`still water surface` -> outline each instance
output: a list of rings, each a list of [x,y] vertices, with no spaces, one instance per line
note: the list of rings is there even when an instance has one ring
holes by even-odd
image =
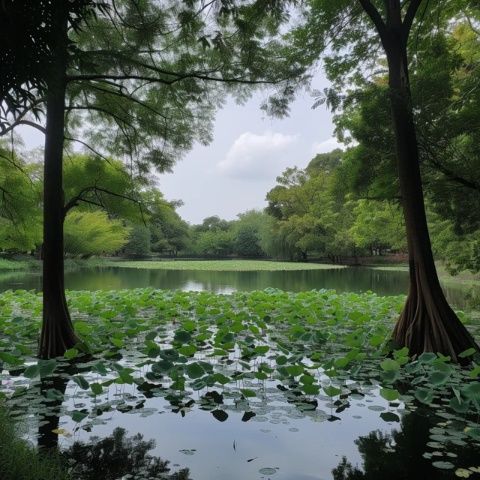
[[[341,269],[308,270],[304,271],[272,271],[226,272],[141,269],[110,267],[99,267],[67,271],[65,277],[66,288],[73,290],[108,290],[152,287],[162,289],[177,289],[185,291],[210,291],[218,293],[231,293],[235,291],[261,290],[270,287],[296,292],[321,288],[334,289],[340,292],[351,291],[355,292],[372,291],[382,295],[391,295],[406,294],[408,287],[408,273],[404,271],[377,270],[365,267],[353,267]],[[448,283],[444,288],[449,301],[458,308],[476,308],[480,300],[480,288]],[[0,291],[11,289],[41,290],[41,277],[39,273],[9,272],[0,274]]]
[[[246,479],[311,480],[435,480],[456,478],[454,471],[435,468],[423,455],[439,449],[432,443],[430,415],[420,411],[404,412],[402,403],[393,407],[380,397],[375,386],[355,398],[350,398],[347,407],[335,405],[326,398],[318,398],[318,406],[310,411],[289,402],[275,386],[259,382],[246,386],[260,390],[257,397],[251,401],[251,409],[256,415],[245,422],[244,411],[235,398],[226,393],[223,408],[229,418],[216,418],[211,409],[181,404],[176,408],[162,395],[145,396],[132,385],[110,387],[107,399],[100,402],[71,382],[66,387],[66,401],[57,405],[63,412],[41,430],[48,433],[59,427],[74,434],[71,438],[60,436],[59,443],[68,452],[75,441],[88,442],[92,435],[108,440],[116,427],[124,428],[128,437],[141,433],[145,440],[154,440],[155,446],[149,453],[170,461],[174,471],[183,468],[190,469],[188,478],[198,480],[242,480]],[[230,293],[236,290],[253,290],[271,287],[294,291],[329,288],[339,291],[374,291],[381,295],[406,294],[408,282],[408,273],[359,268],[281,272],[215,272],[144,270],[111,267],[71,271],[66,273],[66,287],[73,290],[121,289],[145,287],[188,290],[206,290],[221,293]],[[39,274],[16,272],[0,275],[0,289],[40,289],[41,279]],[[455,466],[480,466],[478,447],[448,445],[447,450],[455,460]],[[449,300],[458,307],[468,308],[477,292],[459,285],[445,287]],[[98,413],[83,422],[80,429],[64,411],[73,409]],[[102,472],[106,467],[104,458],[90,467],[98,473],[91,473],[85,479],[107,478]],[[33,432],[38,429],[38,417],[30,416]],[[201,404],[200,392],[191,392],[196,405]],[[142,472],[129,471],[135,479],[145,478]],[[440,458],[449,461],[443,449]],[[129,409],[119,409],[117,405],[128,405]],[[448,428],[458,428],[452,422]],[[480,476],[472,473],[471,480]],[[102,414],[105,404],[110,405]]]

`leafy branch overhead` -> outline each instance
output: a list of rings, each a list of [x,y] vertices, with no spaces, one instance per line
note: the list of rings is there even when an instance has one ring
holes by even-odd
[[[300,61],[291,61],[288,49],[281,38],[272,36],[289,17],[288,2],[235,2],[223,0],[178,2],[170,0],[140,3],[126,0],[114,0],[102,3],[84,0],[81,6],[73,5],[70,11],[66,109],[67,119],[65,136],[73,141],[86,145],[98,154],[126,156],[136,163],[142,173],[152,165],[161,170],[169,170],[180,155],[191,147],[194,141],[209,142],[214,111],[222,104],[225,92],[234,93],[240,101],[247,96],[253,87],[272,85],[282,95],[292,96],[305,71]],[[5,103],[1,123],[4,133],[16,124],[35,123],[41,128],[45,106],[44,79],[34,68],[35,86],[28,91],[35,97],[30,104],[13,106]],[[27,16],[24,34],[40,28],[30,16],[39,13],[7,9],[11,21],[16,21],[18,17]],[[45,48],[38,53],[43,63],[49,57],[48,24],[40,39]],[[48,12],[50,2],[40,2]],[[39,15],[43,22],[49,16]]]

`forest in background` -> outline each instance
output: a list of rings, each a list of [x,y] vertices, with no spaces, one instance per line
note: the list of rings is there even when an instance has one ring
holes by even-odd
[[[145,179],[134,178],[121,161],[100,162],[93,156],[72,154],[65,162],[64,187],[67,213],[65,223],[65,254],[71,257],[109,256],[146,257],[152,256],[222,258],[236,257],[251,258],[269,258],[295,261],[313,259],[339,263],[367,256],[376,257],[406,253],[406,241],[401,206],[396,198],[369,198],[358,189],[357,178],[344,176],[353,157],[361,151],[361,145],[344,152],[339,149],[315,156],[305,169],[289,167],[277,179],[277,184],[266,194],[267,206],[264,210],[250,210],[238,214],[238,219],[229,221],[215,216],[206,217],[201,224],[189,225],[176,211],[182,201],[167,201],[156,186]],[[12,170],[2,161],[1,179],[16,197],[1,219],[0,247],[4,257],[11,258],[18,254],[30,254],[40,258],[42,234],[41,221],[42,164],[15,157],[19,169]],[[480,250],[479,229],[463,232],[456,226],[463,220],[442,213],[442,207],[431,197],[428,202],[429,224],[437,258],[445,262],[452,273],[467,269],[477,273],[480,267]],[[4,148],[1,155],[8,156],[8,150]]]
[[[335,112],[336,136],[346,145],[346,149],[317,155],[304,170],[293,166],[277,177],[277,184],[266,194],[267,206],[264,211],[247,211],[238,214],[238,219],[231,221],[208,215],[200,225],[188,225],[176,212],[182,201],[167,202],[153,180],[137,168],[113,159],[106,161],[94,154],[66,154],[64,175],[65,209],[65,254],[72,256],[111,255],[138,256],[178,256],[271,258],[293,260],[320,258],[336,262],[343,258],[407,251],[395,163],[394,144],[386,75],[381,73],[372,78],[361,80],[355,89],[346,90],[341,97],[334,89],[318,92],[314,107],[326,102]],[[422,173],[426,197],[429,225],[436,259],[444,261],[451,272],[480,270],[480,169],[476,168],[480,157],[480,95],[472,95],[480,86],[479,62],[480,48],[478,37],[472,25],[463,20],[448,29],[440,29],[433,35],[417,39],[417,56],[422,58],[411,72],[412,97],[418,130]],[[3,141],[0,152],[0,248],[4,256],[29,252],[39,255],[42,241],[42,165],[31,151],[22,156]]]

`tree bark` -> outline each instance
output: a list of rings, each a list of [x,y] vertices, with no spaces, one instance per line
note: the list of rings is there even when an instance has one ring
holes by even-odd
[[[403,35],[399,8],[397,17],[394,12],[390,12],[387,29],[391,37],[384,43],[389,67],[389,82],[392,116],[396,142],[397,165],[408,244],[410,284],[406,303],[393,332],[393,339],[399,347],[408,346],[411,355],[432,352],[448,355],[455,361],[459,361],[458,354],[471,347],[478,349],[474,339],[449,306],[440,284],[434,262],[427,224],[419,160],[418,144],[416,134],[411,99],[408,70],[406,42]]]
[[[54,24],[51,46],[52,56],[48,76],[47,110],[44,165],[44,206],[43,259],[43,320],[39,348],[39,358],[51,358],[62,355],[68,349],[73,347],[77,342],[67,305],[64,288],[64,257],[63,234],[64,208],[63,181],[63,168],[64,124],[68,35],[67,37],[68,20],[66,2],[54,2],[52,6],[52,16]]]

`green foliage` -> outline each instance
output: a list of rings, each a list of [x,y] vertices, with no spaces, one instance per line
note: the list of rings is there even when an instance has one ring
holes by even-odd
[[[172,0],[148,1],[138,4],[127,1],[118,2],[105,12],[97,9],[97,15],[71,34],[72,48],[69,69],[72,77],[67,94],[70,114],[68,128],[73,132],[82,133],[82,140],[100,152],[133,158],[140,174],[145,174],[151,166],[161,171],[167,170],[197,141],[203,144],[210,142],[213,116],[226,92],[234,92],[243,99],[256,81],[278,82],[280,91],[288,91],[289,82],[302,73],[298,65],[279,60],[283,56],[279,39],[272,38],[286,18],[286,5],[276,5],[274,9],[263,9],[257,1],[242,2],[241,6],[231,1],[222,8],[215,8],[197,0],[179,3]]]
[[[118,266],[125,268],[156,269],[169,270],[184,270],[219,271],[288,271],[309,270],[328,269],[335,268],[330,265],[310,263],[292,262],[283,262],[252,260],[213,260],[209,261],[201,260],[176,260],[172,261],[120,261],[104,262],[103,265]]]
[[[450,273],[455,275],[465,270],[469,270],[475,273],[480,272],[480,238],[478,230],[471,233],[458,234],[455,230],[455,227],[451,220],[443,219],[438,215],[432,212],[429,217],[429,223],[432,235],[432,247],[437,258],[441,259]]]
[[[262,247],[262,240],[267,233],[266,230],[268,227],[268,216],[263,212],[252,210],[238,215],[238,220],[234,222],[233,229],[234,242],[233,247],[235,254],[245,257],[261,257],[266,255]]]
[[[52,20],[55,4],[47,0],[38,0],[33,4],[27,0],[19,0],[14,3],[3,4],[0,19],[0,40],[2,47],[0,54],[0,63],[2,67],[2,74],[0,80],[0,101],[2,105],[2,114],[0,118],[0,130],[9,125],[13,117],[21,116],[26,112],[30,111],[37,116],[41,110],[38,106],[38,98],[46,97],[46,79],[48,72],[47,66],[51,61],[51,50],[52,34],[56,33]],[[80,24],[91,16],[93,6],[101,8],[105,3],[89,0],[73,0],[68,3],[66,14],[70,28],[77,30]]]
[[[107,213],[100,211],[89,212],[73,211],[67,215],[64,225],[64,244],[65,252],[72,255],[95,255],[115,253],[127,244],[130,229],[125,227],[121,221],[108,218]]]
[[[344,154],[342,150],[337,148],[330,152],[317,154],[309,163],[305,169],[308,174],[312,176],[316,173],[324,172],[328,174],[333,172],[339,168],[342,162]]]
[[[480,78],[478,29],[474,28],[479,19],[478,8],[473,8],[463,1],[427,2],[421,15],[421,25],[411,47],[415,54],[411,56],[410,81],[426,199],[430,210],[436,214],[437,228],[431,224],[433,241],[436,246],[437,257],[446,261],[453,272],[467,268],[477,271],[475,238],[480,226],[477,213],[480,207],[480,157],[478,136],[480,120],[476,89]],[[343,4],[328,5],[324,2],[308,2],[305,24],[295,34],[302,40],[315,29],[334,41],[325,61],[327,73],[334,85],[319,96],[319,102],[325,101],[336,113],[334,119],[338,138],[350,145],[339,168],[340,180],[336,187],[343,192],[376,199],[395,200],[399,199],[399,186],[397,178],[395,140],[391,116],[387,74],[384,68],[384,59],[380,58],[374,46],[380,42],[365,13],[351,11],[349,29],[339,30],[342,13],[350,9]],[[372,3],[384,13],[379,1]],[[343,47],[348,43],[353,48],[347,52]],[[317,48],[323,50],[321,41]],[[444,221],[443,228],[437,223]]]
[[[260,239],[258,233],[257,229],[253,226],[242,226],[238,231],[235,237],[233,249],[236,254],[242,257],[261,257],[264,253],[259,244]]]
[[[150,230],[146,227],[142,225],[133,225],[131,228],[130,234],[127,242],[123,250],[126,255],[143,257],[141,256],[147,256],[151,251]]]
[[[201,232],[214,231],[225,231],[229,230],[231,225],[230,222],[226,221],[215,215],[205,218],[201,224],[194,227],[195,231]]]
[[[121,291],[69,292],[68,300],[73,312],[82,311],[82,319],[74,322],[76,332],[82,339],[73,362],[67,358],[38,362],[33,358],[41,316],[41,294],[23,291],[1,293],[0,337],[1,367],[8,379],[0,392],[14,408],[24,415],[46,413],[39,399],[38,380],[53,378],[67,386],[61,398],[75,397],[77,408],[64,411],[82,428],[88,429],[105,417],[104,409],[143,415],[156,412],[143,406],[147,398],[158,397],[162,410],[168,408],[186,415],[192,409],[199,409],[198,414],[212,414],[217,421],[225,421],[232,412],[224,402],[223,391],[237,400],[236,409],[244,412],[245,422],[255,414],[267,415],[275,413],[279,395],[300,413],[306,412],[316,420],[337,420],[352,400],[368,396],[376,403],[368,405],[369,410],[379,412],[379,421],[391,422],[422,404],[433,405],[439,422],[454,416],[458,425],[454,438],[478,444],[477,430],[470,428],[472,415],[478,415],[479,385],[478,352],[464,352],[473,362],[469,369],[451,363],[448,358],[432,353],[410,358],[407,348],[391,351],[388,341],[392,326],[404,302],[404,297],[380,297],[374,294],[338,293],[326,290],[292,293],[271,289],[220,295],[204,292],[165,291],[150,289],[135,289]],[[129,385],[128,394],[111,399],[119,385]],[[44,393],[46,399],[57,398],[59,393],[51,390]],[[478,323],[469,324],[473,333],[480,331]],[[273,391],[265,388],[264,381],[277,386]],[[336,410],[334,419],[328,412],[334,403]],[[263,402],[251,401],[258,396]]]
[[[233,249],[233,236],[231,232],[219,229],[211,229],[213,230],[200,231],[195,239],[195,243],[193,245],[193,251],[197,254],[203,256],[225,256],[231,254]]]
[[[329,153],[317,155],[305,170],[290,167],[277,179],[278,185],[267,193],[268,206],[266,210],[275,220],[272,227],[274,239],[267,248],[267,253],[284,258],[306,258],[309,253],[332,258],[342,255],[355,255],[363,251],[369,252],[405,248],[405,235],[403,231],[401,210],[396,206],[390,203],[361,200],[354,200],[352,191],[343,184],[344,176],[344,159],[348,154],[343,155],[340,149]]]
[[[184,250],[188,248],[190,244],[190,233],[188,224],[184,222],[175,210],[182,203],[178,202],[169,202],[164,199],[162,193],[155,189],[150,189],[142,193],[142,202],[145,207],[148,217],[148,227],[151,233],[151,248],[152,252],[177,254],[179,250]]]
[[[41,219],[39,205],[41,196],[38,187],[33,180],[37,172],[35,166],[27,164],[7,149],[6,145],[0,142],[0,250],[8,250],[26,252],[34,249],[40,243],[41,233]]]
[[[295,167],[287,169],[277,180],[279,184],[267,193],[268,206],[266,211],[278,220],[275,226],[275,234],[279,237],[281,247],[276,249],[285,252],[282,256],[290,259],[301,258],[306,258],[309,251],[323,252],[326,250],[325,239],[332,220],[331,215],[335,213],[326,206],[330,203],[328,184],[328,172],[315,172],[312,177],[306,172]]]
[[[133,179],[123,162],[113,159],[102,159],[93,155],[74,155],[66,158],[64,162],[64,179],[63,184],[65,195],[66,210],[74,207],[86,211],[102,209],[112,215],[137,222],[141,221],[140,195],[138,191],[142,185],[138,179]]]
[[[35,260],[11,260],[0,258],[0,270],[18,270],[31,269],[35,269],[39,268],[39,263]]]
[[[386,247],[398,250],[406,250],[406,245],[405,230],[403,218],[403,214],[400,207],[396,204],[389,203],[385,201],[381,202],[377,201],[360,200],[355,203],[353,210],[354,221],[350,231],[351,236],[356,245],[360,248],[367,248],[371,250],[381,250]]]
[[[0,404],[0,470],[3,480],[66,480],[70,478],[64,465],[59,457],[54,455],[39,455],[35,448],[30,445],[27,441],[21,438],[21,431],[19,431],[19,423],[15,424],[9,416],[9,412],[1,402]]]

